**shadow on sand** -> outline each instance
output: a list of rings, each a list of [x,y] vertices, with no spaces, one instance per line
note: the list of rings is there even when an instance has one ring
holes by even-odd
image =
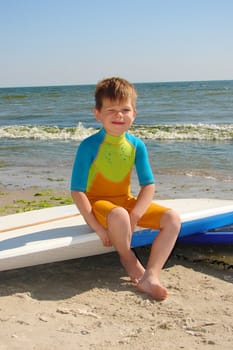
[[[135,286],[131,283],[119,261],[117,253],[113,252],[111,253],[54,263],[1,272],[0,275],[0,296],[12,295],[18,293],[30,293],[31,297],[37,300],[57,300],[66,299],[93,289],[109,289],[115,292],[122,291],[131,291],[137,293]],[[227,257],[232,260],[232,246],[224,247],[203,246],[189,247],[177,244],[165,266],[166,270],[176,265],[181,265],[187,268],[224,280],[226,273],[229,278],[227,282],[233,283],[233,271],[232,264],[227,263]],[[140,247],[135,250],[142,263],[145,265],[149,255],[150,247]],[[217,262],[225,261],[226,265]],[[146,297],[142,294],[142,298]]]

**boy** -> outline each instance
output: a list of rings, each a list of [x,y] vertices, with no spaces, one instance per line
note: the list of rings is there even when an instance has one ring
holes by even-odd
[[[73,168],[71,183],[71,192],[73,200],[89,226],[95,231],[102,241],[104,246],[114,246],[119,255],[122,264],[139,291],[146,293],[158,301],[167,298],[167,289],[159,282],[159,274],[174,246],[180,229],[180,220],[178,214],[172,210],[156,204],[152,203],[155,187],[153,174],[151,169],[145,144],[138,138],[127,132],[136,117],[136,101],[137,95],[134,86],[124,79],[114,77],[105,79],[97,84],[95,94],[95,106],[94,113],[96,120],[102,124],[102,129],[95,134],[82,141],[78,149]],[[146,270],[132,251],[130,246],[132,235],[136,225],[161,230],[153,243]],[[134,165],[135,165],[140,185],[140,190],[137,198],[132,196],[130,190],[130,175]]]

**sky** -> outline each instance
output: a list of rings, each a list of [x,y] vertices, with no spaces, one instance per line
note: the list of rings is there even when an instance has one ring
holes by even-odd
[[[233,80],[233,23],[232,19],[233,9],[233,0],[227,0],[0,0],[0,87],[94,84],[103,78],[110,76],[119,76],[127,79],[134,83],[139,82],[160,82],[210,80]]]

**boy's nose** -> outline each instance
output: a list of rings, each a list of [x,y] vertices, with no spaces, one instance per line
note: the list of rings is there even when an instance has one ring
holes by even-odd
[[[123,116],[123,112],[120,110],[118,111],[116,111],[116,115],[119,116]]]

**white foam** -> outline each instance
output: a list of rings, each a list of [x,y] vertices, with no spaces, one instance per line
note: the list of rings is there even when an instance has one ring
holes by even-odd
[[[233,124],[226,125],[204,124],[178,124],[174,125],[158,125],[148,126],[137,125],[132,128],[131,133],[144,139],[163,140],[203,140],[216,141],[233,140]],[[0,127],[0,138],[17,139],[53,140],[58,140],[65,141],[69,140],[80,141],[97,131],[94,128],[85,128],[81,122],[75,127],[66,127],[62,128],[57,126],[48,126],[40,125],[36,126],[28,125],[22,125],[4,126]]]

